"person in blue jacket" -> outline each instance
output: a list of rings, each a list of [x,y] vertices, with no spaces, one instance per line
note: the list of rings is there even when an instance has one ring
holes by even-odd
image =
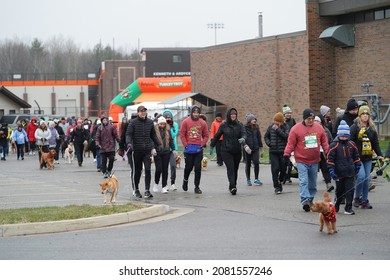
[[[15,129],[12,135],[12,140],[15,141],[17,149],[17,160],[21,159],[24,160],[24,148],[26,143],[28,143],[27,133],[25,131],[21,125],[19,125],[16,130]]]

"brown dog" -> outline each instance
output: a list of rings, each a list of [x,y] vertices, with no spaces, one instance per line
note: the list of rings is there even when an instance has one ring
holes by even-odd
[[[17,149],[16,144],[14,140],[11,140],[11,150],[12,154],[15,154]]]
[[[319,229],[322,233],[324,224],[326,225],[327,231],[328,234],[337,233],[336,224],[336,211],[335,207],[331,202],[330,196],[329,196],[328,192],[324,192],[324,201],[317,201],[313,203],[311,207],[311,211],[320,213],[319,214],[320,222],[320,227]]]
[[[40,166],[41,171],[46,163],[48,169],[54,169],[54,159],[57,153],[56,152],[54,149],[50,149],[49,152],[46,153],[42,151],[42,150],[41,146],[39,149],[41,153]]]
[[[177,169],[181,168],[181,162],[182,158],[179,156],[177,156],[176,161],[176,168],[179,168]]]
[[[111,193],[110,204],[115,203],[117,194],[119,189],[119,185],[117,177],[114,175],[112,175],[112,177],[107,179],[107,180],[102,183],[98,184],[101,186],[102,193],[104,197],[104,204],[108,203],[107,202],[107,192]]]

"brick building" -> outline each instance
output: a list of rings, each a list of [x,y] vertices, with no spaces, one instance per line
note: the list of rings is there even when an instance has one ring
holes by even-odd
[[[299,32],[238,42],[195,50],[191,52],[191,66],[193,91],[202,93],[227,105],[237,107],[241,121],[247,112],[252,112],[257,115],[263,132],[274,116],[286,103],[293,108],[295,118],[301,121],[301,112],[307,107],[312,107],[318,114],[320,106],[324,104],[334,109],[338,107],[344,108],[348,99],[354,95],[363,93],[362,84],[369,82],[375,86],[370,91],[380,95],[382,104],[390,102],[390,53],[388,49],[390,45],[390,1],[354,1],[336,0],[332,1],[306,0],[307,30]],[[319,38],[327,28],[344,24],[353,24],[354,46],[341,46]],[[381,135],[390,135],[388,120],[380,129]],[[385,105],[381,110],[387,110]]]

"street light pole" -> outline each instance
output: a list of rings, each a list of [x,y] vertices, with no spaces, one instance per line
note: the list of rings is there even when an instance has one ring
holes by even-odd
[[[224,24],[222,23],[209,23],[208,25],[207,23],[207,28],[212,29],[214,29],[215,33],[215,45],[217,45],[217,29],[222,29],[224,28]]]

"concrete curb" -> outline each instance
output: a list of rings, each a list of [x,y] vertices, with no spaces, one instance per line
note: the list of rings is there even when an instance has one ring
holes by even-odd
[[[81,219],[56,221],[50,222],[27,223],[21,224],[5,224],[0,227],[0,236],[7,237],[40,234],[64,232],[98,228],[134,222],[166,214],[170,209],[169,205],[154,205],[145,208],[129,212],[115,214],[111,215],[99,216]]]

